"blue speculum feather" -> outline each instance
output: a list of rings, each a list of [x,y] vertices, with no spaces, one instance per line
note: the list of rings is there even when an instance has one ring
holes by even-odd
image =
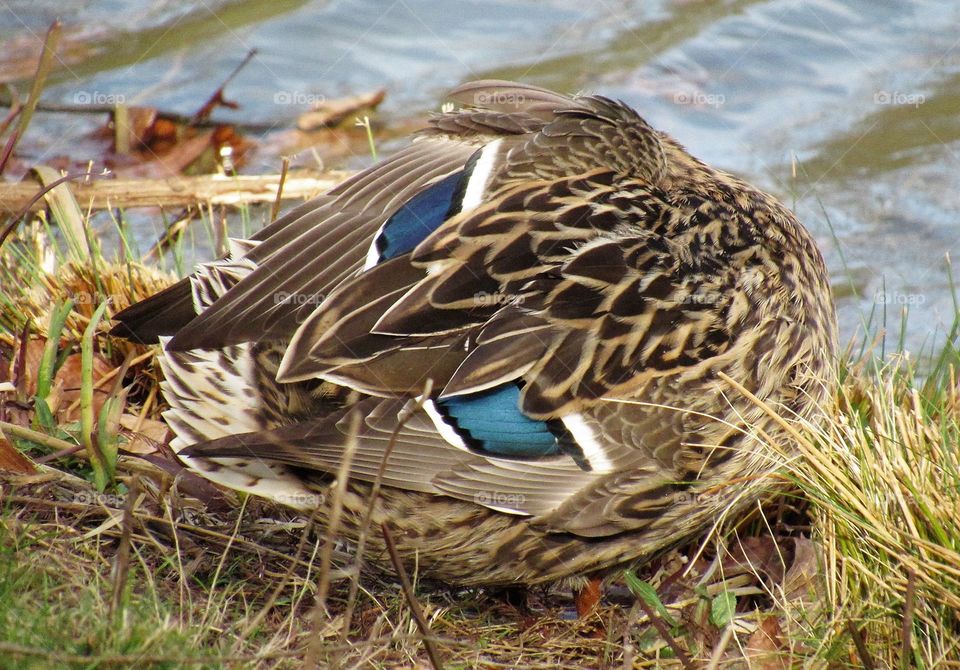
[[[516,383],[508,383],[488,391],[438,400],[436,404],[442,415],[464,440],[470,448],[478,451],[510,457],[538,457],[555,455],[561,453],[556,427],[544,421],[535,420],[523,415],[519,408],[520,388]]]
[[[398,209],[384,225],[375,242],[380,261],[387,260],[411,251],[445,221],[458,203],[455,201],[464,171],[460,171],[450,175],[417,194]]]

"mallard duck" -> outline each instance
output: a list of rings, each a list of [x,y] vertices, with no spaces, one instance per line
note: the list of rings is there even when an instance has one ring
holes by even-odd
[[[823,259],[810,235],[786,208],[769,195],[692,157],[670,136],[654,129],[626,104],[592,94],[570,97],[519,83],[480,80],[453,90],[446,105],[401,151],[279,219],[248,240],[232,243],[229,257],[200,266],[195,275],[120,313],[115,333],[147,341],[160,338],[167,420],[177,436],[171,444],[185,464],[215,482],[328,517],[331,487],[347,452],[349,477],[340,531],[353,541],[378,481],[366,562],[388,567],[380,525],[391,527],[402,560],[417,564],[421,575],[456,585],[529,585],[576,575],[598,575],[629,562],[642,561],[708,528],[722,514],[754,502],[794,439],[768,408],[791,421],[817,421],[834,387],[835,315]]]

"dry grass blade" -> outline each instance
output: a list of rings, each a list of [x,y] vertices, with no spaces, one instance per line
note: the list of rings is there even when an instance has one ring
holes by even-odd
[[[49,205],[53,218],[57,223],[64,234],[71,257],[79,264],[83,264],[92,260],[87,243],[85,227],[85,217],[68,185],[68,179],[64,177],[57,171],[47,166],[39,165],[31,169],[45,188],[45,198]]]
[[[257,203],[274,203],[278,197],[280,176],[275,174],[226,176],[218,174],[183,176],[156,179],[123,177],[104,179],[107,175],[100,173],[83,173],[64,177],[46,188],[31,181],[4,184],[4,193],[0,203],[0,215],[15,215],[16,220],[43,208],[39,202],[50,187],[66,181],[78,204],[96,210],[120,208],[197,206],[202,203],[235,206]],[[353,174],[348,172],[318,172],[313,170],[298,169],[289,171],[283,185],[281,196],[284,201],[309,199],[330,189]]]
[[[0,651],[12,658],[22,657],[42,659],[50,663],[89,666],[94,663],[101,664],[106,667],[117,666],[130,668],[139,667],[145,664],[162,664],[207,665],[211,663],[249,663],[259,660],[268,660],[296,656],[296,652],[281,652],[259,656],[248,655],[232,657],[206,657],[192,658],[173,655],[158,656],[138,653],[132,654],[102,655],[97,656],[60,652],[14,644],[0,641]]]
[[[914,611],[916,591],[916,574],[912,569],[908,569],[906,591],[904,599],[904,604],[902,620],[902,629],[900,667],[905,670],[912,666],[912,634],[914,623]]]
[[[116,619],[122,611],[123,597],[129,573],[131,539],[134,517],[134,511],[140,491],[138,478],[133,476],[126,498],[121,528],[121,537],[114,563],[112,593],[108,612],[111,619]]]
[[[26,200],[25,204],[20,207],[8,222],[0,236],[0,248],[16,228],[18,224],[34,207],[40,200],[45,198],[48,193],[62,185],[74,180],[93,177],[95,178],[104,175],[94,175],[88,172],[78,175],[65,175],[41,185],[40,189],[36,190],[27,183],[27,191],[22,198],[12,197],[10,191],[24,188],[24,184],[16,184],[4,185],[6,193],[1,204],[9,209],[15,206],[18,201]],[[0,209],[0,214],[4,210]]]
[[[350,588],[341,632],[341,640],[345,641],[350,632],[358,592],[360,575],[365,548],[374,512],[379,496],[387,464],[394,449],[399,435],[407,423],[410,417],[421,408],[424,401],[429,398],[433,387],[432,379],[427,379],[419,397],[410,410],[401,416],[391,435],[380,463],[370,491],[367,507],[359,531],[355,555],[357,563],[356,568],[351,576]]]
[[[416,597],[397,550],[391,531],[385,522],[381,526],[381,530],[390,558],[401,584],[404,595],[422,637],[424,646],[435,670],[442,670],[443,666],[439,653],[435,646],[429,626],[419,602]]]
[[[324,624],[329,618],[327,602],[331,580],[332,558],[343,513],[344,498],[347,494],[347,487],[350,470],[357,445],[357,437],[360,428],[361,414],[355,409],[349,413],[348,439],[338,471],[335,485],[331,488],[332,498],[329,504],[329,514],[324,545],[321,550],[318,582],[314,608],[311,614],[311,619],[315,635],[307,649],[304,661],[306,667],[311,668],[316,667],[321,651],[319,644],[322,639],[321,631]],[[347,402],[356,404],[357,398],[354,392]]]
[[[277,190],[276,197],[271,207],[270,220],[272,221],[278,218],[282,202],[284,188],[289,171],[290,161],[289,157],[283,156],[281,170]]]
[[[300,534],[300,540],[284,575],[278,582],[257,614],[251,619],[240,633],[233,645],[234,651],[256,630],[260,627],[277,602],[283,590],[287,588],[297,566],[300,561],[307,543],[307,539],[310,535],[314,526],[315,517],[311,516]]]
[[[31,86],[28,101],[21,110],[19,127],[10,135],[0,158],[0,174],[3,173],[16,145],[26,132],[53,63],[60,37],[62,23],[58,20],[52,23],[45,36],[43,48]]]
[[[0,434],[4,434],[40,445],[49,448],[72,453],[79,449],[84,449],[83,445],[77,445],[55,437],[18,425],[6,422],[0,422]]]

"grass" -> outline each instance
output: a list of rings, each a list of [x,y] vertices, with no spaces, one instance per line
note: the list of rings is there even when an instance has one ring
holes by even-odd
[[[16,528],[8,518],[0,533],[0,625],[5,632],[2,646],[7,668],[52,667],[56,664],[90,664],[89,656],[93,651],[101,664],[163,663],[170,658],[198,660],[203,658],[202,648],[217,649],[218,620],[201,627],[197,622],[179,621],[174,601],[168,602],[157,588],[170,566],[135,566],[131,572],[130,578],[146,587],[125,601],[120,620],[109,617],[111,586],[109,571],[93,542],[86,546],[60,541],[66,529],[52,530],[41,523],[28,523]],[[231,610],[228,596],[222,598],[224,607],[216,610],[222,616],[230,616]],[[39,648],[52,651],[41,655],[16,653],[16,650],[34,650]],[[199,667],[219,667],[219,662],[210,662]]]
[[[739,519],[727,520],[709,535],[609,582],[610,601],[584,620],[572,620],[569,595],[557,589],[533,590],[526,609],[491,591],[446,589],[414,578],[414,596],[404,596],[394,575],[365,575],[356,596],[349,590],[350,556],[339,555],[325,614],[313,612],[325,532],[290,511],[217,488],[177,467],[153,429],[163,429],[151,350],[107,337],[97,313],[110,314],[173,280],[154,263],[137,263],[119,222],[120,254],[105,255],[85,220],[83,243],[57,241],[63,221],[39,218],[23,226],[0,250],[0,371],[12,370],[0,408],[0,431],[29,461],[18,471],[0,472],[0,655],[4,668],[221,667],[299,668],[310,649],[320,667],[427,667],[427,655],[410,606],[420,605],[445,668],[662,667],[960,668],[960,390],[957,379],[960,308],[938,356],[918,363],[903,353],[882,359],[868,350],[845,360],[834,420],[825,426],[794,425],[799,446],[783,475],[790,488]],[[63,205],[54,216],[75,216],[76,209]]]

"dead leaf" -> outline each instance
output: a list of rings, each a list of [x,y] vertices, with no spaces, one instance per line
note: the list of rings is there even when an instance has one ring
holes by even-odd
[[[771,615],[763,619],[758,627],[749,637],[744,648],[744,656],[749,662],[749,667],[755,670],[785,670],[790,667],[789,656],[783,641],[783,633],[777,616]]]
[[[7,383],[11,378],[11,369],[12,361],[0,350],[0,382]]]
[[[800,600],[806,602],[813,602],[819,598],[819,562],[815,544],[810,539],[798,537],[794,539],[795,545],[794,560],[783,581],[783,591],[786,598],[792,600]]]
[[[23,357],[14,363],[14,367],[18,364],[22,364],[23,374],[23,378],[19,380],[17,385],[24,396],[31,397],[36,394],[37,386],[37,375],[41,359],[46,342],[46,338],[30,338],[21,348],[18,355]]]
[[[254,144],[245,138],[232,125],[220,125],[213,129],[213,136],[211,142],[228,173],[243,165],[245,155]],[[229,166],[226,165],[227,158],[223,149],[229,146]]]
[[[0,472],[10,472],[20,474],[36,474],[36,469],[32,461],[23,454],[9,441],[0,434]]]
[[[166,424],[160,421],[149,419],[140,420],[140,416],[126,413],[120,416],[119,424],[124,430],[129,431],[127,443],[122,448],[126,451],[141,454],[149,454],[157,452],[160,445],[164,444],[168,439],[170,431]]]
[[[149,178],[165,178],[179,175],[211,146],[212,131],[208,131],[182,141],[162,155],[138,165],[116,168],[115,172],[120,176],[126,177]]]
[[[383,100],[385,96],[385,88],[374,91],[349,97],[315,103],[313,109],[301,115],[297,121],[297,128],[306,132],[322,128],[333,128],[351,119],[374,110]]]
[[[68,356],[54,377],[54,385],[62,384],[62,389],[59,394],[59,402],[56,410],[58,421],[64,423],[77,420],[80,415],[79,405],[71,411],[71,406],[80,398],[81,378],[81,354],[77,353]],[[100,410],[110,390],[108,383],[105,388],[97,388],[96,384],[104,376],[112,371],[113,367],[107,360],[98,354],[94,354],[92,375],[94,386],[93,403],[95,416],[99,416]]]
[[[774,538],[770,536],[749,536],[729,543],[728,552],[723,558],[722,562],[724,574],[727,578],[741,574],[758,574],[770,583],[781,584],[783,579],[785,571],[784,558]]]
[[[155,140],[163,138],[161,134],[156,132],[157,127],[163,127],[156,108],[143,106],[130,106],[125,108],[127,122],[124,131],[126,137],[117,137],[121,131],[116,129],[116,112],[112,113],[106,126],[96,132],[96,136],[108,137],[115,140],[114,151],[118,151],[117,146],[119,140],[125,140],[126,147],[135,150],[142,150],[149,147],[156,151],[151,145]],[[174,135],[173,144],[177,140]]]

